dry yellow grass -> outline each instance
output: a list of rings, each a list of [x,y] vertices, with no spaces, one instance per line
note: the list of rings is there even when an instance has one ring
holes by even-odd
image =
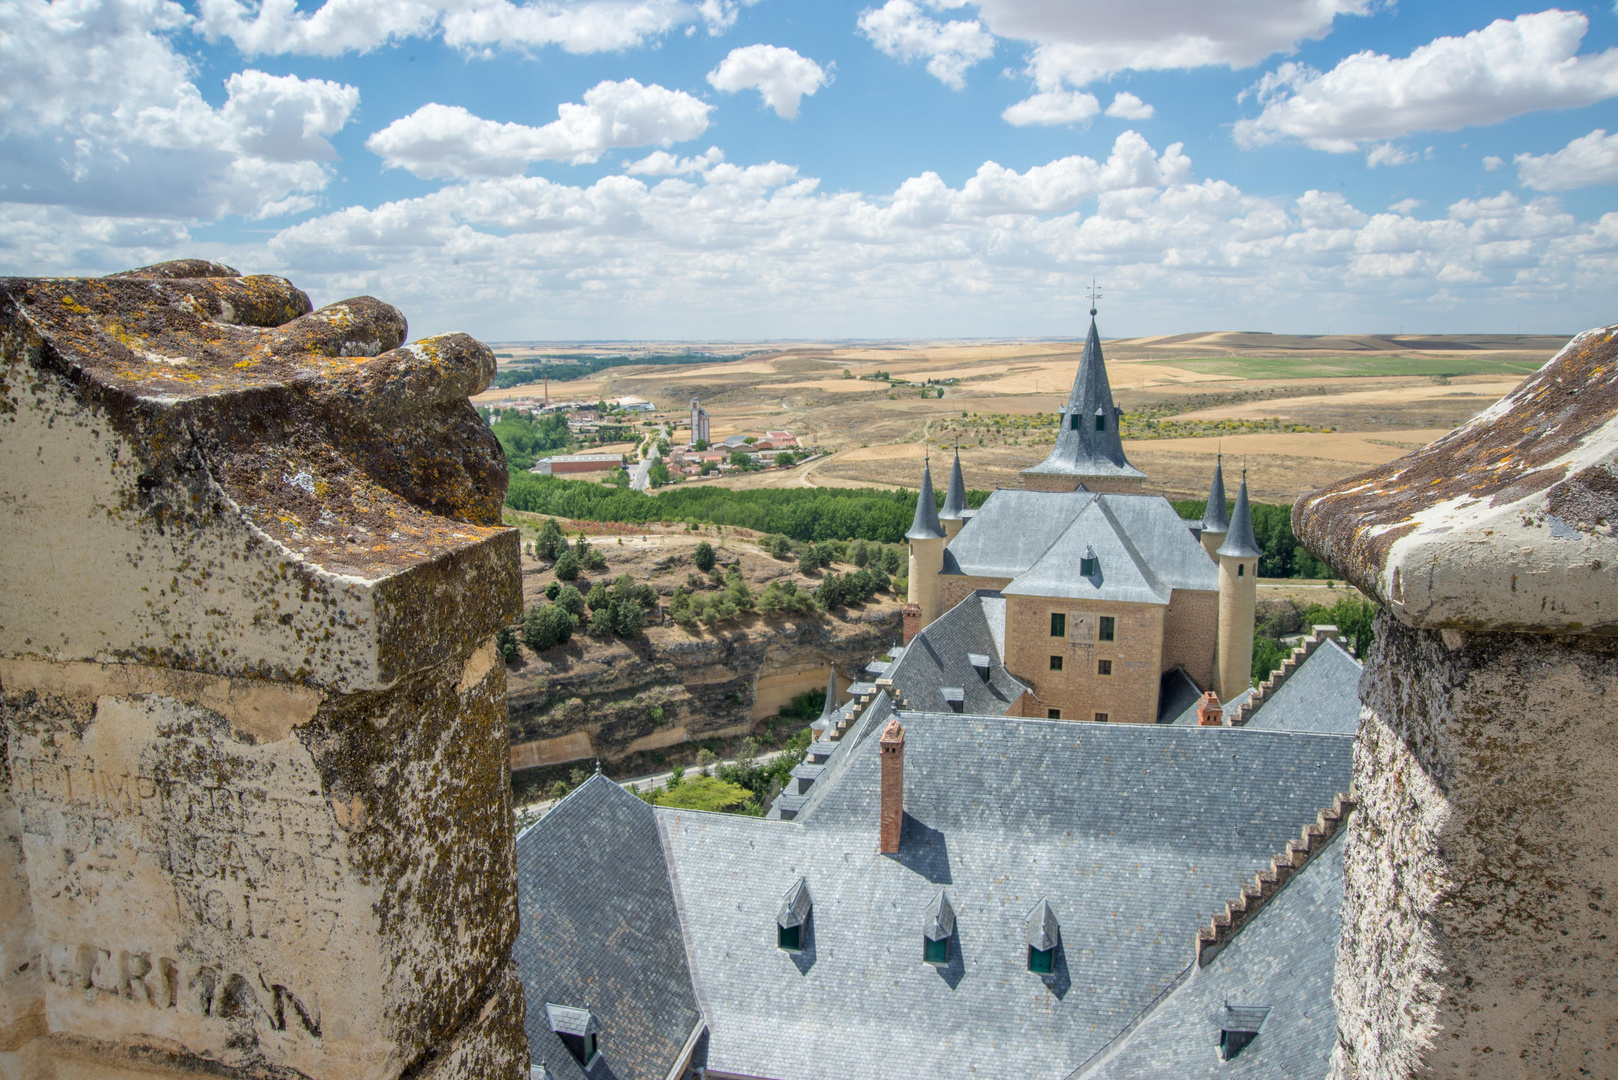
[[[1239,459],[1243,454],[1317,459],[1363,466],[1382,464],[1447,434],[1449,429],[1416,429],[1367,433],[1334,432],[1324,433],[1264,433],[1194,438],[1132,441],[1125,443],[1125,454],[1157,451],[1208,457],[1221,452],[1229,459]]]

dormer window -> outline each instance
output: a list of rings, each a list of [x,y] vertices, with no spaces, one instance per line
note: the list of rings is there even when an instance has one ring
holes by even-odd
[[[1220,1030],[1218,1053],[1221,1061],[1230,1061],[1241,1053],[1258,1035],[1270,1009],[1266,1006],[1232,1006],[1227,1003],[1222,1006],[1219,1015]]]
[[[598,1053],[597,1039],[601,1028],[593,1014],[587,1009],[547,1003],[545,1007],[549,1024],[552,1030],[579,1064],[587,1068],[591,1065]]]
[[[1095,414],[1095,430],[1098,432],[1103,432],[1107,430],[1106,425],[1106,417],[1102,408],[1098,407]]]
[[[805,948],[806,928],[812,909],[812,901],[805,877],[800,877],[784,898],[777,917],[778,934],[777,939],[778,948],[791,953],[802,953]]]
[[[1094,577],[1098,571],[1098,558],[1092,548],[1087,548],[1081,559],[1080,572],[1083,577]]]
[[[991,661],[989,656],[985,654],[974,654],[968,653],[968,661],[983,683],[989,683],[991,679]]]
[[[1042,899],[1029,914],[1026,926],[1027,966],[1029,971],[1041,975],[1049,975],[1055,972],[1056,955],[1060,942],[1060,927],[1047,901]]]
[[[958,714],[964,712],[964,701],[965,695],[964,688],[940,687],[940,693],[951,711]]]
[[[955,916],[946,891],[942,891],[929,907],[924,920],[924,962],[937,967],[948,967],[951,961],[951,944],[955,929]]]
[[[1080,417],[1076,412],[1070,416],[1070,429],[1077,432],[1080,428]]]

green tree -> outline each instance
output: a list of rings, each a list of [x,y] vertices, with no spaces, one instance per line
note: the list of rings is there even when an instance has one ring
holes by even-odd
[[[797,458],[789,451],[781,451],[775,458],[775,462],[778,467],[785,468],[789,468],[793,466],[797,463]]]
[[[792,552],[792,547],[790,539],[784,536],[776,536],[770,543],[770,552],[773,557],[780,560],[790,559]]]
[[[553,599],[557,606],[566,611],[577,619],[584,615],[586,608],[585,599],[578,588],[570,584],[561,587]]]
[[[693,561],[699,570],[706,572],[711,571],[716,563],[716,555],[714,549],[710,543],[704,540],[697,545],[693,553]]]
[[[563,586],[559,581],[554,580],[547,585],[545,592],[546,597],[550,600],[555,601],[559,596]]]
[[[693,444],[693,450],[700,453],[709,449],[709,444],[707,440],[698,439]]]
[[[611,602],[611,595],[603,582],[598,580],[591,587],[586,602],[589,609],[593,613],[608,607]]]
[[[541,526],[535,545],[538,555],[548,561],[555,561],[566,546],[566,538],[555,518],[547,518]]]
[[[643,627],[643,609],[632,599],[615,601],[611,607],[611,621],[613,632],[621,637],[628,638],[641,634]]]
[[[885,547],[883,554],[883,569],[890,575],[898,575],[905,567],[905,557],[900,547]]]
[[[514,662],[518,657],[518,647],[516,635],[510,627],[502,627],[497,633],[497,647],[501,654],[503,661],[508,664]]]
[[[864,568],[870,564],[871,558],[869,544],[862,538],[855,542],[852,548],[851,559],[856,567]]]
[[[565,582],[570,582],[578,579],[581,569],[578,557],[571,551],[564,551],[557,560],[554,569],[556,577]]]
[[[729,456],[729,463],[733,466],[744,469],[751,468],[754,463],[750,454],[743,450],[739,449],[734,449]]]
[[[647,473],[649,487],[659,488],[671,482],[673,478],[672,473],[664,462],[660,458],[650,466]]]

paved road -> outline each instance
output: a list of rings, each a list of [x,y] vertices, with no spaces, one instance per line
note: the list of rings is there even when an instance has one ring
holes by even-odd
[[[661,439],[671,438],[668,427],[664,427],[649,434],[641,444],[643,459],[630,467],[631,489],[638,491],[647,491],[649,482],[649,470],[652,464],[661,459],[656,455],[655,445]]]

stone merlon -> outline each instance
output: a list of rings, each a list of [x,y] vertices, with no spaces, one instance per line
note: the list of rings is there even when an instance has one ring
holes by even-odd
[[[1554,359],[1500,401],[1442,439],[1397,460],[1301,498],[1293,509],[1293,529],[1304,544],[1410,626],[1436,629],[1618,634],[1618,605],[1613,602],[1611,584],[1618,551],[1618,325],[1578,334]]]
[[[488,385],[496,364],[488,348],[462,333],[405,344],[406,319],[391,305],[364,296],[312,310],[308,296],[281,278],[238,275],[228,267],[191,259],[101,279],[0,279],[0,459],[8,506],[0,521],[0,573],[17,608],[40,614],[36,623],[0,619],[0,653],[164,664],[194,670],[300,681],[343,693],[389,686],[409,672],[439,662],[442,635],[485,637],[521,614],[516,533],[500,525],[507,476],[501,448],[466,399]],[[74,521],[67,542],[40,543]]]

